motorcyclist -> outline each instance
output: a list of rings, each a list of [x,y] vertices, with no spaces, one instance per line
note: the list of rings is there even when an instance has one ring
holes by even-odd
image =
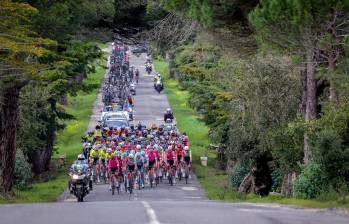
[[[92,190],[92,181],[90,177],[91,176],[91,172],[89,168],[88,162],[83,154],[79,154],[76,161],[74,162],[70,168],[70,172],[69,173],[71,174],[77,171],[79,171],[80,174],[84,174],[85,175],[85,179],[84,181],[87,186],[87,184],[89,185],[89,189]],[[68,185],[70,191],[72,191],[71,187],[72,185],[72,181],[70,178]]]
[[[164,116],[164,120],[166,123],[167,119],[170,119],[171,121],[175,118],[174,117],[172,110],[169,108],[168,108],[165,113]]]

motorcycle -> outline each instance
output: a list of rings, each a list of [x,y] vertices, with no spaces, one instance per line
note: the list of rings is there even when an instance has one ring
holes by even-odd
[[[71,194],[74,194],[76,198],[77,196],[78,202],[83,202],[83,198],[88,194],[89,194],[89,189],[92,189],[92,182],[89,175],[84,170],[84,169],[83,165],[76,165],[76,167],[69,173],[70,179],[69,183],[69,187]]]
[[[160,93],[163,89],[163,85],[160,80],[158,81],[154,84],[155,91],[156,90],[160,95]]]

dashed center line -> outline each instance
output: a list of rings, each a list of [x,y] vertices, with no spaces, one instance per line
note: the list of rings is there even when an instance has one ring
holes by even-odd
[[[189,191],[194,191],[199,190],[195,187],[182,187],[182,190]]]
[[[157,218],[155,211],[153,210],[148,202],[144,201],[142,201],[142,203],[146,211],[147,215],[149,219],[149,224],[160,224],[160,223]]]

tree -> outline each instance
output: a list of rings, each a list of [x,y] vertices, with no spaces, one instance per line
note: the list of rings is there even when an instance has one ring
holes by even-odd
[[[324,5],[323,1],[303,1],[293,0],[289,1],[275,0],[268,0],[260,3],[260,4],[250,15],[250,19],[255,28],[261,45],[265,46],[270,44],[271,46],[282,50],[292,56],[296,55],[303,59],[304,70],[306,71],[306,98],[305,119],[308,121],[315,119],[317,115],[317,108],[316,85],[315,73],[316,59],[318,52],[316,49],[316,43],[318,36],[318,34],[315,29],[317,24],[314,23],[314,15],[321,12],[313,10],[320,9],[314,6],[317,5]],[[304,161],[306,164],[309,160],[309,146],[306,133],[304,139]]]
[[[0,2],[0,53],[0,146],[0,192],[5,193],[10,192],[13,184],[13,175],[15,162],[16,148],[16,129],[18,110],[18,103],[20,90],[28,81],[32,77],[48,67],[37,62],[37,58],[48,51],[43,47],[55,42],[38,37],[28,26],[30,17],[38,11],[26,3],[19,3],[8,0],[4,0]]]

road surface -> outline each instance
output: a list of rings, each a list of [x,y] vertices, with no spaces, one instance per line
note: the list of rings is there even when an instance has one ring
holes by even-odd
[[[187,185],[183,183],[177,183],[173,186],[164,183],[152,189],[148,187],[142,190],[135,190],[133,196],[123,192],[119,195],[112,196],[107,185],[101,184],[96,185],[93,190],[85,199],[85,203],[77,203],[75,198],[66,192],[60,197],[58,203],[0,205],[0,224],[16,224],[20,223],[33,224],[47,223],[52,224],[66,224],[70,223],[99,224],[121,223],[132,224],[186,224],[207,224],[232,223],[243,224],[349,224],[349,217],[337,213],[332,210],[312,209],[305,209],[293,206],[283,206],[275,204],[229,203],[216,202],[207,200],[206,195],[194,176]],[[138,57],[131,56],[131,65],[138,67],[141,72],[140,81],[137,87],[137,94],[135,98],[135,122],[141,121],[148,125],[162,122],[163,111],[170,106],[165,95],[157,93],[152,86],[153,76],[145,74],[144,62],[145,54]],[[102,105],[101,100],[101,95],[99,94],[93,108],[94,114],[91,118],[89,128],[92,129],[97,123]]]

